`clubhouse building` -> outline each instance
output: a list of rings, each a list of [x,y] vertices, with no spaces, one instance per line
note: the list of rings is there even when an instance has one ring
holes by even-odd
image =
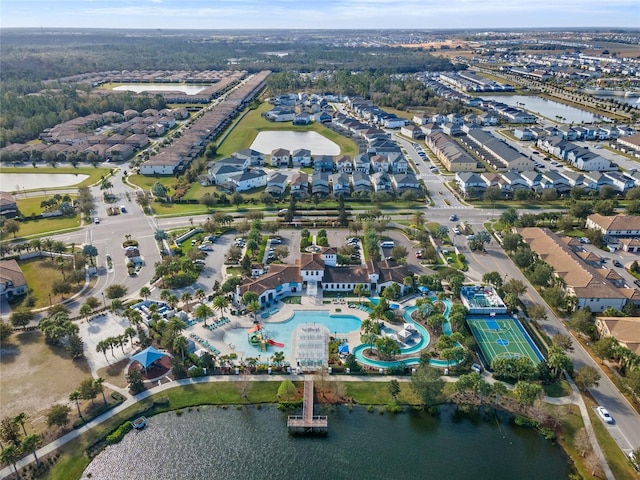
[[[254,279],[246,279],[242,284],[237,286],[233,296],[234,303],[239,304],[244,293],[250,291],[257,293],[261,306],[267,306],[290,294],[299,294],[304,292],[310,296],[321,296],[322,291],[339,292],[352,292],[357,285],[363,285],[366,291],[379,294],[387,287],[395,283],[399,285],[402,295],[405,291],[404,278],[413,276],[412,272],[405,266],[390,260],[377,261],[369,260],[363,265],[337,266],[337,249],[333,247],[325,247],[321,253],[303,253],[295,265],[279,264],[272,264],[266,274]]]

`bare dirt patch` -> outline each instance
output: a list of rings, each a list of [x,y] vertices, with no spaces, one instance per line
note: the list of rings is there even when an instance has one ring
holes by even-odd
[[[11,342],[0,356],[0,416],[8,415],[13,416],[20,412],[26,412],[30,418],[26,428],[31,423],[34,431],[41,431],[46,428],[45,411],[55,403],[68,403],[68,394],[77,388],[82,380],[91,376],[85,360],[73,361],[63,348],[49,346],[45,344],[43,335],[38,331],[15,333],[11,338]]]
[[[125,375],[125,369],[129,362],[129,359],[123,359],[115,363],[99,369],[97,372],[99,377],[103,378],[108,383],[121,388],[127,388],[127,383]]]

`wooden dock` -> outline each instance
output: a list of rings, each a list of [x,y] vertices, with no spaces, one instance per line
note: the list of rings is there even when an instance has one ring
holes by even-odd
[[[305,380],[304,385],[303,408],[303,412],[302,416],[288,416],[287,425],[289,433],[296,434],[327,434],[328,422],[327,416],[313,416],[314,398],[314,384],[313,380]]]

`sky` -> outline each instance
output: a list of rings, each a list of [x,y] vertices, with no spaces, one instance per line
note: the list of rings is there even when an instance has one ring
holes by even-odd
[[[134,28],[157,29],[374,29],[503,28],[586,27],[640,27],[640,0],[635,0],[0,0],[0,28],[34,27],[39,28]]]

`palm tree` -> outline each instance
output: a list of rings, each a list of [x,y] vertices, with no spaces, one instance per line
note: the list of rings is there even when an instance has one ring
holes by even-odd
[[[254,320],[255,322],[257,313],[261,308],[261,304],[257,301],[253,301],[247,305],[247,309],[253,314]]]
[[[25,436],[27,435],[27,433],[25,427],[25,422],[28,418],[28,417],[27,413],[23,412],[21,412],[15,416],[12,420],[13,424],[18,424],[21,426]]]
[[[249,367],[255,369],[256,366],[258,362],[258,359],[254,357],[247,357],[245,360],[245,361]]]
[[[357,284],[354,288],[354,292],[358,297],[358,302],[361,303],[361,299],[367,291],[364,285],[365,284]]]
[[[204,304],[200,304],[195,310],[194,314],[197,318],[205,320],[203,324],[206,328],[207,324],[206,321],[208,317],[212,316],[213,315],[213,311],[208,305]]]
[[[133,338],[134,338],[136,334],[136,330],[132,327],[127,327],[124,332],[124,336],[125,335],[128,337],[131,344],[133,347]]]
[[[100,186],[100,190],[108,190],[110,193],[113,186],[113,184],[107,179],[109,178],[103,178],[101,181]]]
[[[169,320],[168,325],[169,330],[171,331],[173,336],[177,336],[178,335],[185,329],[186,329],[186,324],[183,320],[176,316],[174,316]]]
[[[171,294],[167,300],[173,311],[176,307],[179,301],[177,295],[173,294]]]
[[[221,317],[225,316],[224,315],[225,309],[229,306],[229,302],[228,298],[222,295],[215,297],[213,303],[214,308],[220,311]]]
[[[140,289],[140,294],[145,300],[146,301],[151,294],[151,291],[149,287],[145,286]]]
[[[80,408],[79,404],[79,400],[82,398],[81,393],[77,390],[73,390],[69,395],[69,400],[75,402],[78,412],[79,417],[83,418]]]
[[[185,305],[187,312],[190,312],[190,303],[193,299],[193,297],[191,293],[184,291],[181,296],[181,300]]]
[[[103,402],[106,406],[107,400],[105,395],[103,383],[105,382],[105,379],[101,377],[97,377],[99,378],[94,379],[94,385],[97,391],[98,391],[102,394],[103,398]]]
[[[108,360],[107,355],[106,357],[106,352],[109,347],[107,344],[108,343],[104,340],[100,340],[96,345],[96,351],[104,354],[106,360]]]
[[[173,343],[173,347],[175,351],[180,351],[181,353],[182,360],[184,361],[184,354],[188,347],[188,343],[187,339],[183,336],[178,336],[174,338]]]
[[[36,453],[36,449],[42,444],[42,440],[39,434],[31,434],[26,436],[23,439],[20,447],[23,452],[30,451],[33,453],[37,466],[41,465],[40,464],[39,460]]]
[[[120,299],[113,299],[110,308],[111,311],[119,315],[119,312],[124,309],[124,304],[122,300]]]
[[[205,300],[206,296],[206,295],[203,289],[199,288],[194,292],[194,296],[199,302],[203,302]]]
[[[168,300],[171,295],[171,292],[167,289],[163,289],[160,293],[160,299],[168,303]]]
[[[281,352],[275,352],[273,356],[273,360],[276,365],[281,365],[283,362],[285,357],[284,356],[284,352],[280,351]]]
[[[21,454],[20,450],[17,446],[13,444],[8,444],[10,445],[5,446],[0,453],[0,460],[3,464],[8,465],[13,465],[16,475],[18,472],[16,465],[16,461],[20,458]]]
[[[85,303],[80,307],[79,312],[80,316],[84,318],[86,320],[91,313],[92,310],[90,306]]]

